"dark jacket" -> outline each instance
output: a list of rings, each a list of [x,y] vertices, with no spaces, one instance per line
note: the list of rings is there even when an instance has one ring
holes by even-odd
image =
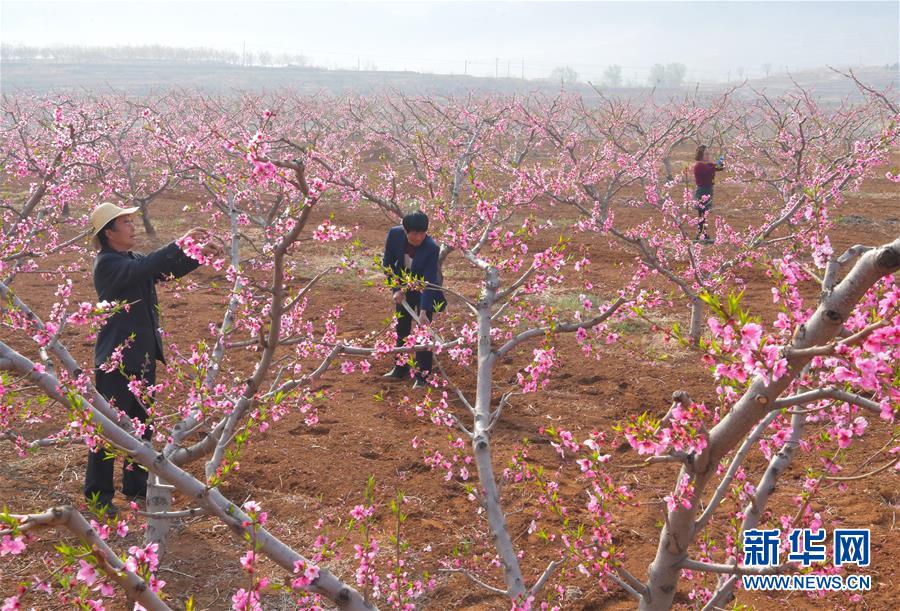
[[[107,248],[102,249],[94,260],[93,281],[99,299],[103,301],[123,301],[131,304],[128,312],[121,311],[109,318],[98,334],[94,352],[94,366],[98,367],[108,360],[115,349],[134,333],[134,342],[123,352],[123,365],[127,372],[137,374],[147,365],[155,367],[155,359],[165,362],[162,342],[159,332],[159,320],[158,305],[155,283],[170,275],[181,277],[199,267],[199,262],[186,256],[174,242],[147,255],[131,252],[120,252]]]
[[[442,286],[442,280],[439,268],[439,246],[430,236],[426,236],[422,244],[417,247],[415,256],[412,260],[410,273],[415,276],[424,278],[426,282],[438,286]],[[399,277],[404,268],[403,263],[407,241],[405,232],[402,226],[395,226],[389,230],[386,240],[382,264]],[[420,309],[424,311],[444,311],[446,303],[443,291],[432,289],[426,289],[420,297]],[[410,291],[413,295],[419,293]]]
[[[696,185],[699,187],[713,188],[715,177],[716,172],[724,170],[725,168],[714,163],[698,161],[695,164],[693,169]]]

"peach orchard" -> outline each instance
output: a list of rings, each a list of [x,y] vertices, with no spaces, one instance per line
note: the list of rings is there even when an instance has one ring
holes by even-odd
[[[900,115],[891,98],[860,83],[857,101],[823,104],[801,88],[778,98],[741,88],[716,96],[616,98],[608,95],[445,99],[404,97],[335,98],[275,94],[214,97],[178,91],[140,99],[116,95],[4,96],[0,142],[4,187],[0,206],[0,436],[23,456],[73,443],[132,458],[152,474],[147,504],[112,517],[86,505],[4,508],[0,560],[6,568],[40,552],[44,573],[3,587],[3,610],[61,603],[92,610],[126,599],[137,608],[168,609],[171,595],[159,570],[178,519],[201,516],[243,542],[243,554],[234,558],[248,577],[229,594],[234,609],[261,609],[273,591],[288,592],[299,608],[417,608],[443,573],[459,573],[516,609],[564,608],[567,583],[575,577],[629,594],[641,609],[669,609],[680,591],[701,607],[715,609],[740,596],[738,576],[799,571],[791,561],[761,568],[743,564],[741,532],[765,526],[818,528],[831,525],[809,506],[823,478],[842,473],[835,456],[875,430],[894,436],[869,467],[873,474],[896,471],[900,338],[900,238],[834,252],[830,242],[845,195],[873,175],[900,181],[888,158],[896,149]],[[353,537],[317,534],[314,546],[298,550],[272,534],[265,505],[224,495],[221,483],[240,476],[241,455],[293,413],[315,428],[324,396],[316,384],[327,371],[338,380],[373,375],[426,346],[436,352],[437,372],[425,393],[408,391],[402,406],[450,439],[443,448],[406,435],[435,477],[459,482],[480,536],[469,552],[425,565],[403,543],[404,498],[380,498],[369,485],[346,520]],[[134,379],[130,389],[149,403],[152,441],[141,441],[143,425],[115,409],[94,389],[92,366],[73,357],[66,342],[76,331],[91,340],[111,314],[131,304],[77,301],[72,288],[89,282],[88,214],[101,201],[139,207],[147,236],[162,238],[155,206],[177,192],[191,196],[192,210],[228,254],[209,261],[192,241],[178,246],[228,279],[214,295],[221,308],[217,319],[190,318],[206,339],[184,345],[167,338],[167,364],[151,388]],[[652,330],[706,365],[713,402],[697,402],[672,379],[671,402],[587,435],[549,426],[525,436],[549,438],[559,461],[553,469],[533,463],[526,442],[511,454],[495,452],[491,436],[517,418],[517,401],[554,386],[565,335],[600,370],[628,320],[677,320]],[[472,291],[445,272],[444,287],[452,307],[432,325],[420,325],[401,348],[372,327],[351,337],[342,332],[341,309],[313,306],[323,278],[336,274],[360,278],[374,266],[349,221],[354,210],[377,210],[391,225],[417,206],[429,214],[442,258],[468,267],[478,286]],[[692,189],[675,156],[702,142],[728,152],[724,181],[753,222],[732,225],[713,208],[714,245],[699,244]],[[650,566],[639,566],[619,540],[620,519],[637,503],[635,485],[615,463],[669,464],[665,514]],[[800,448],[821,456],[824,467],[806,480],[790,515],[771,512],[766,504]],[[628,260],[612,284],[591,274],[603,264],[572,248],[573,235],[608,244]],[[511,534],[507,521],[510,506],[533,517],[529,530],[545,542],[539,571],[523,568],[533,550]],[[741,300],[741,290],[762,277],[753,270],[764,270],[777,315],[760,318]],[[36,277],[56,286],[54,303],[35,302],[25,282]],[[581,296],[573,306],[549,306],[540,295],[561,287]],[[422,289],[422,279],[405,277],[358,289],[388,296],[388,285]],[[302,248],[320,248],[332,255],[310,270]],[[519,372],[512,381],[496,376],[497,363],[512,358]],[[375,528],[380,506],[387,506],[398,529]],[[283,570],[264,574],[257,565],[264,556]],[[311,214],[323,205],[342,212],[320,220]],[[342,573],[333,562],[347,558],[356,569]],[[122,544],[135,530],[143,532],[141,544]],[[562,482],[577,482],[577,494],[562,493]],[[709,546],[711,530],[729,533]]]

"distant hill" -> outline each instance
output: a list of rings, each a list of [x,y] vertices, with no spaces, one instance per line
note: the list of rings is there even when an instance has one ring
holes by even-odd
[[[53,91],[98,91],[111,90],[139,95],[173,87],[181,87],[212,93],[226,93],[230,91],[260,91],[290,88],[302,93],[326,92],[337,95],[352,93],[363,95],[380,92],[402,91],[414,95],[442,95],[535,93],[555,94],[560,91],[560,83],[551,81],[430,74],[410,72],[331,70],[308,67],[279,67],[239,66],[222,62],[132,61],[85,63],[59,63],[37,60],[0,61],[0,91],[7,93],[24,91],[41,94]],[[836,100],[846,96],[856,97],[860,94],[851,80],[824,68],[747,81],[741,89],[742,95],[753,95],[752,89],[776,95],[793,88],[795,82],[811,91],[817,98]],[[898,99],[898,71],[896,67],[859,67],[853,71],[868,86],[881,90],[892,87],[894,99]],[[716,95],[730,86],[725,84],[705,84],[695,86],[687,82],[682,87],[657,91],[661,95],[685,94],[696,90],[703,94]],[[567,83],[565,91],[588,94],[593,91],[587,83]],[[611,89],[603,88],[610,93],[627,96],[646,91],[645,87]]]
[[[525,93],[539,91],[554,93],[560,90],[559,82],[505,78],[487,78],[459,75],[441,75],[412,72],[331,70],[308,67],[275,67],[243,66],[214,62],[198,62],[142,61],[99,63],[56,63],[26,60],[0,63],[0,90],[7,92],[26,91],[36,93],[66,90],[104,91],[110,88],[135,94],[142,94],[171,87],[183,87],[202,91],[221,93],[238,90],[256,91],[290,88],[302,93],[327,92],[334,94],[357,93],[363,95],[377,92],[402,91],[411,94],[455,95],[469,93]],[[591,88],[585,84],[566,84],[566,90],[588,92]]]

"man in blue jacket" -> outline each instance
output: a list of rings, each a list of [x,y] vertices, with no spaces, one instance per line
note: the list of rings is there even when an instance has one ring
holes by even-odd
[[[438,289],[442,282],[439,269],[439,246],[427,233],[429,222],[428,216],[420,210],[405,216],[402,221],[402,226],[396,226],[390,229],[387,236],[382,264],[390,279],[400,279],[404,273],[423,279],[428,284],[422,292],[395,288],[392,294],[397,316],[397,346],[403,346],[412,329],[412,318],[404,305],[404,300],[423,323],[422,312],[426,315],[429,322],[433,319],[434,311],[443,311],[446,304],[443,293]],[[415,360],[418,370],[415,376],[413,388],[425,387],[433,365],[433,356],[430,350],[416,352]],[[396,366],[382,377],[397,379],[404,379],[410,376],[410,365]]]
[[[110,317],[98,333],[94,351],[94,360],[96,388],[113,406],[144,423],[147,417],[147,409],[130,390],[128,384],[131,376],[142,379],[147,386],[155,384],[156,360],[165,362],[159,328],[158,304],[155,283],[172,276],[181,277],[197,268],[199,262],[187,256],[174,242],[146,255],[131,251],[135,244],[135,213],[139,208],[121,208],[111,203],[102,203],[92,213],[90,219],[93,232],[92,243],[99,251],[94,261],[93,281],[99,300],[110,302],[126,302],[129,306]],[[85,498],[97,498],[99,508],[107,505],[108,511],[115,512],[113,478],[114,460],[103,448],[89,453],[84,488]],[[146,497],[148,471],[127,460],[123,472],[122,493],[131,498]],[[123,343],[121,365],[106,372],[101,368]],[[194,228],[182,237],[199,242],[208,237],[205,229]],[[204,255],[219,255],[217,245],[204,247]],[[151,439],[151,430],[148,426],[143,433],[143,439]]]

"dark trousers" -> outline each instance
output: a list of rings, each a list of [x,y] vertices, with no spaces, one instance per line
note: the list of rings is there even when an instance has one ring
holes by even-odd
[[[396,311],[398,315],[397,325],[396,329],[397,333],[396,347],[403,346],[412,329],[412,318],[402,304],[396,305]],[[424,378],[427,377],[431,372],[433,365],[433,355],[430,350],[416,351],[415,358],[416,365]],[[406,297],[406,301],[415,312],[420,315],[419,307],[421,294],[408,291]],[[408,364],[397,368],[404,372],[408,373],[409,369]],[[429,321],[433,320],[434,311],[426,311]]]
[[[713,193],[712,187],[697,187],[694,194],[695,205],[699,218],[697,237],[707,239],[708,235],[706,228],[706,222],[708,215],[713,203],[712,199]],[[706,197],[705,202],[703,197]]]
[[[145,423],[147,416],[147,410],[128,388],[128,378],[117,371],[107,373],[97,369],[95,378],[96,388],[114,407],[122,410],[130,417]],[[111,503],[114,496],[114,457],[108,455],[107,449],[99,448],[97,452],[89,452],[84,487],[85,498],[90,498],[96,495],[101,505]],[[146,496],[148,473],[143,467],[126,459],[123,467],[122,492],[127,496]],[[155,384],[155,370],[140,374],[148,385]],[[141,437],[148,441],[151,437],[151,431],[149,426]]]

